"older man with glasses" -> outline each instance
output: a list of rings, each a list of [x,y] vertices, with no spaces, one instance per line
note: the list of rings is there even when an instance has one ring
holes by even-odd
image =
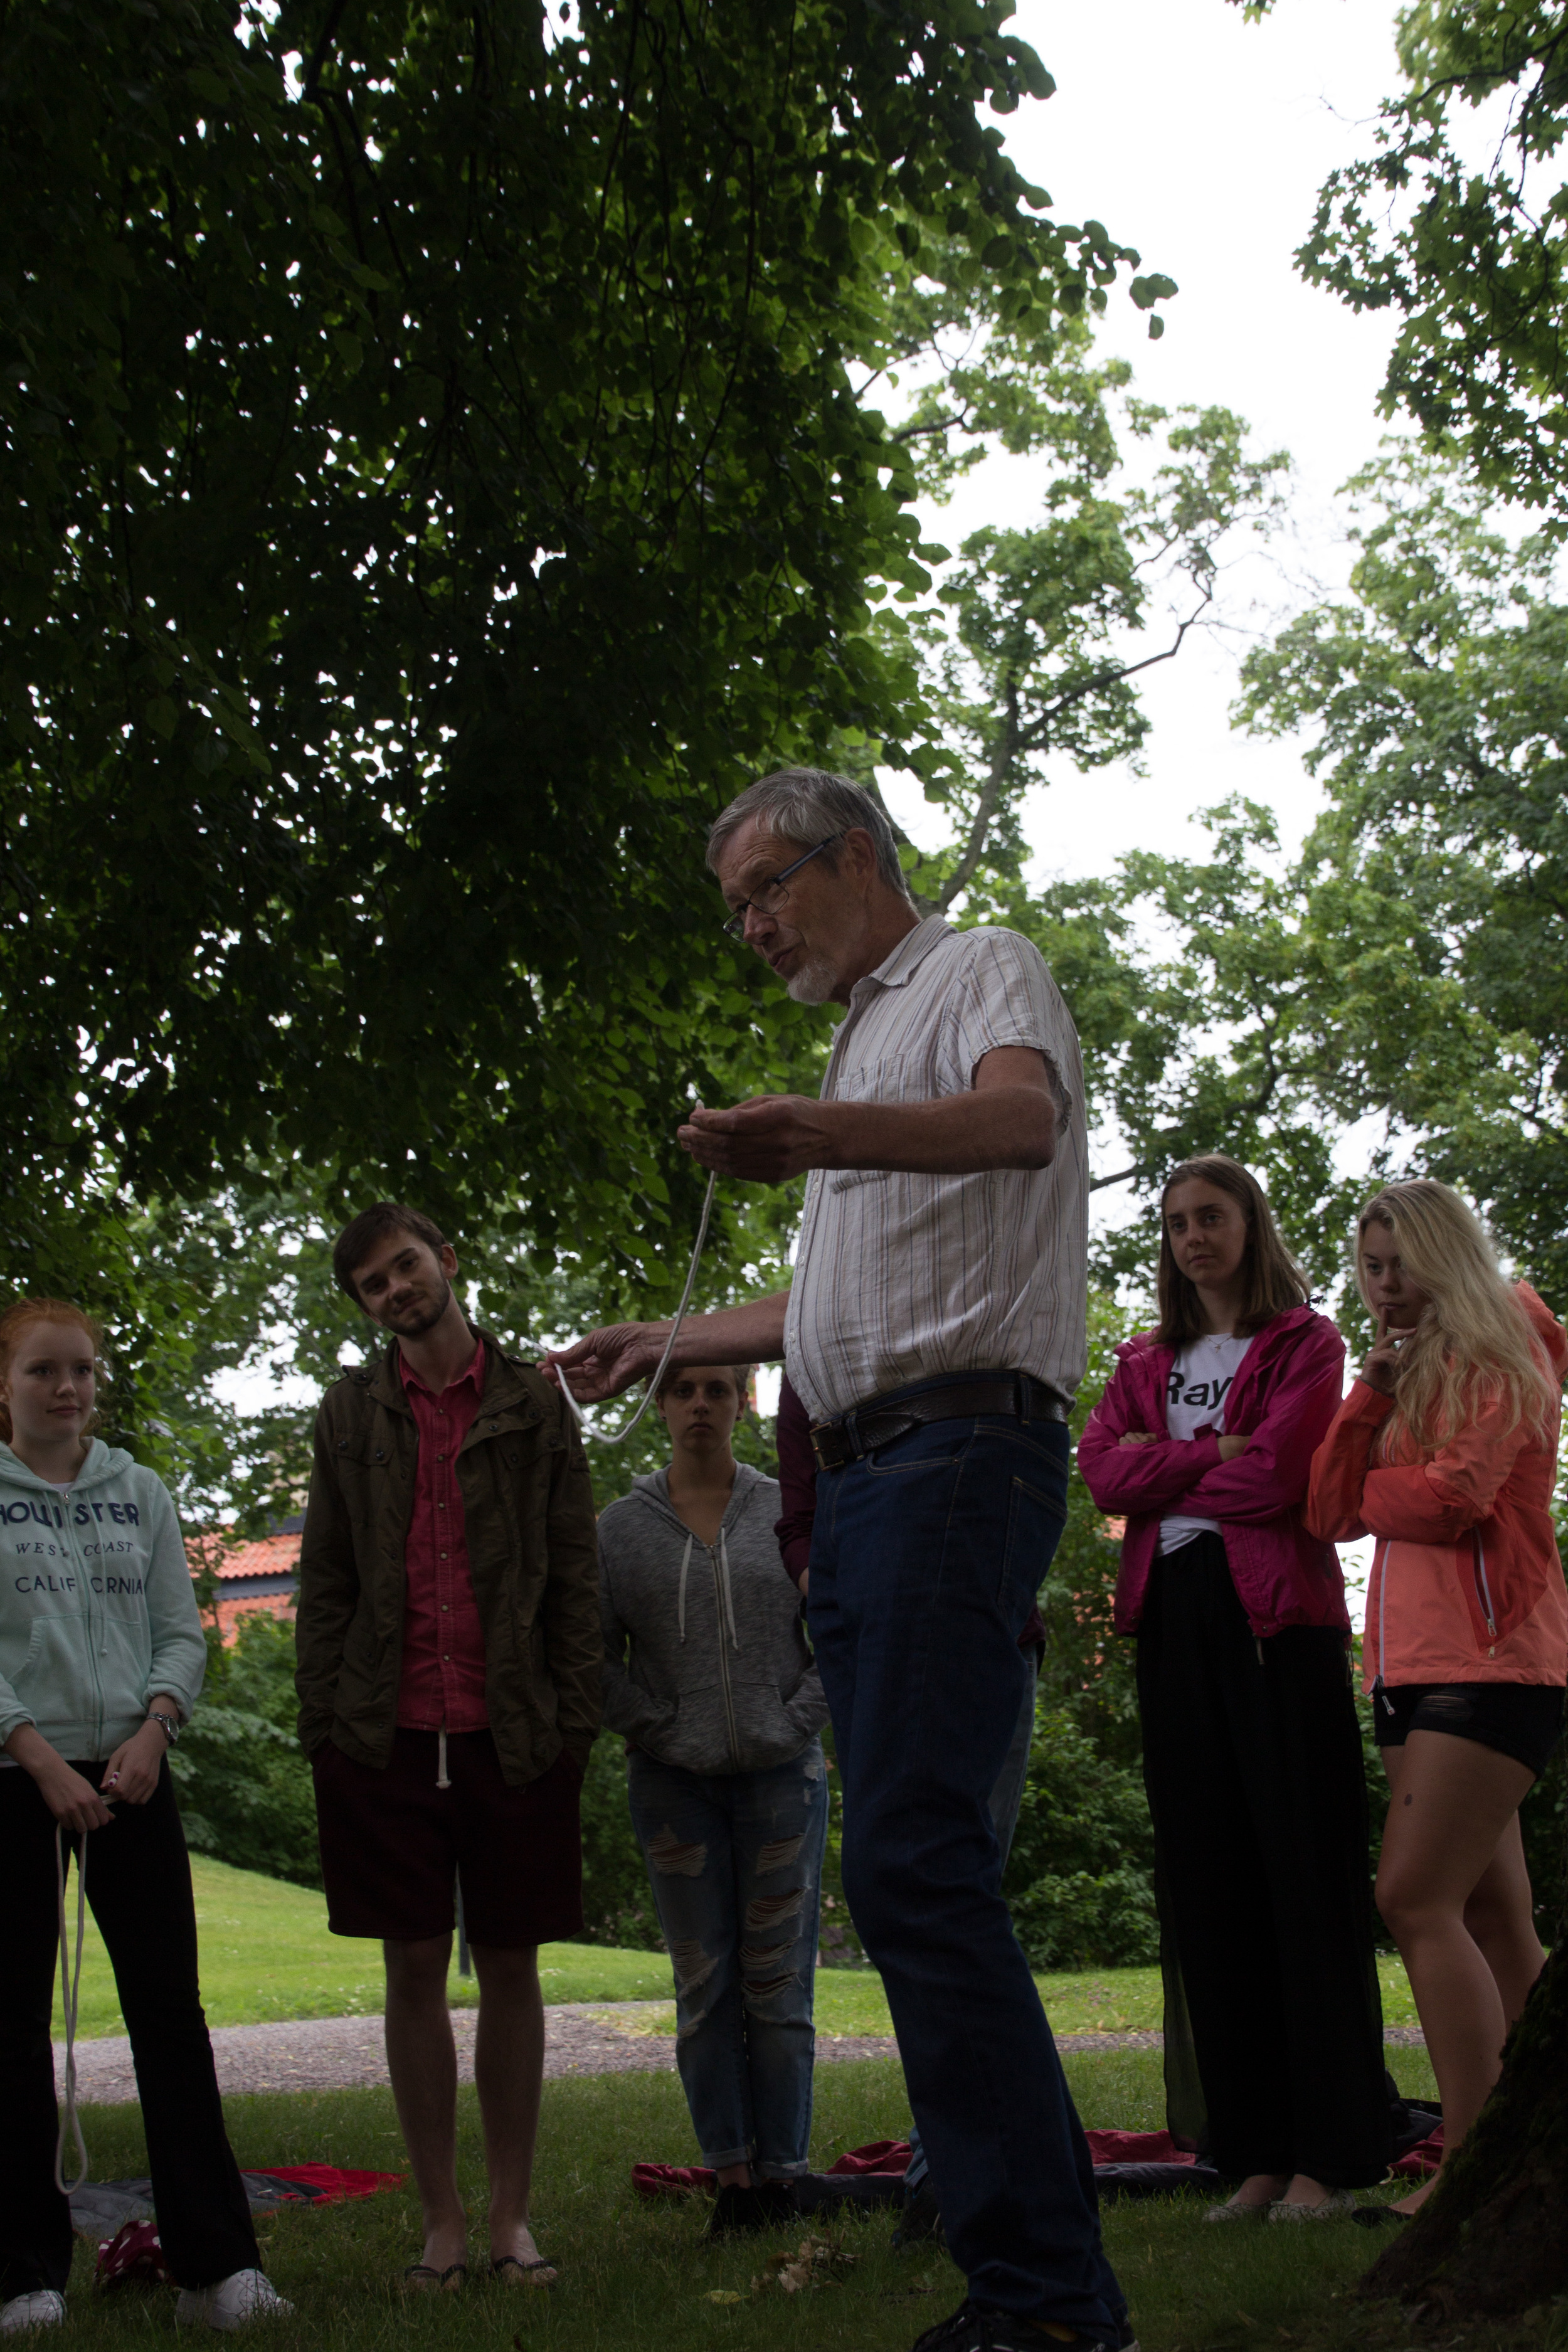
[[[781,1356],[811,1418],[819,1473],[809,1580],[809,1622],[833,1721],[844,1800],[843,1880],[858,1930],[882,1975],[951,2251],[969,2282],[961,2309],[919,2339],[921,2352],[999,2352],[1017,2345],[1129,2352],[1125,2302],[1102,2252],[1089,2155],[1039,1999],[1000,1894],[1001,1854],[988,1804],[1018,1720],[1027,1670],[1017,1643],[1064,1524],[1070,1402],[1085,1363],[1087,1157],[1079,1053],[1071,1020],[1034,944],[1002,928],[955,929],[913,905],[883,811],[848,781],[812,769],[767,776],[737,797],[712,826],[707,855],[730,910],[725,929],[762,955],[797,1001],[845,1004],[819,1099],[778,1096],[692,1114],[679,1138],[701,1165],[751,1182],[808,1177],[795,1279],[787,1291],[687,1321],[676,1363],[747,1362]],[[551,1360],[583,1402],[615,1395],[656,1366],[668,1326],[633,1323],[595,1333]]]

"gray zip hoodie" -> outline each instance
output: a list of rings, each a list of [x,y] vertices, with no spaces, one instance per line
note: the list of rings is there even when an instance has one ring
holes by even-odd
[[[186,1719],[199,1696],[206,1667],[206,1651],[192,1579],[172,1498],[154,1472],[95,1439],[67,1497],[0,1444],[0,1741],[28,1722],[68,1760],[104,1759],[143,1722],[150,1697],[166,1693]]]
[[[741,1464],[716,1545],[709,1547],[694,1537],[669,1504],[667,1471],[636,1476],[633,1493],[606,1508],[599,1521],[601,1601],[605,1638],[604,1722],[658,1760],[704,1775],[765,1769],[794,1759],[816,1736],[827,1717],[826,1701],[800,1623],[798,1595],[784,1566],[773,1527],[781,1511],[779,1485]]]

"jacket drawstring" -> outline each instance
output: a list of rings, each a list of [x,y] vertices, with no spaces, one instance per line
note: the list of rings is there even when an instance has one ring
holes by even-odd
[[[438,1732],[437,1771],[436,1785],[437,1789],[446,1790],[451,1785],[447,1771],[447,1733],[444,1725]]]
[[[689,1564],[694,1539],[693,1535],[689,1532],[683,1555],[679,1579],[678,1602],[678,1626],[679,1642],[684,1644],[686,1639],[685,1625],[686,1598]]]
[[[731,1587],[726,1544],[723,1529],[721,1525],[718,1548],[723,1612],[732,1647],[738,1650],[740,1646],[733,1610]]]

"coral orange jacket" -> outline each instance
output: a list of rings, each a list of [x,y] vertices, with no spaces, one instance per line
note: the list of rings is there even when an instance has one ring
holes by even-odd
[[[1560,1685],[1568,1681],[1568,1599],[1550,1509],[1556,1472],[1558,1411],[1546,1427],[1526,1423],[1508,1432],[1500,1406],[1482,1409],[1435,1449],[1419,1453],[1409,1440],[1393,1442],[1389,1459],[1373,1459],[1394,1402],[1357,1378],[1312,1462],[1306,1521],[1316,1534],[1342,1543],[1372,1534],[1376,1539],[1363,1645],[1366,1688],[1432,1683],[1502,1682]],[[1546,1358],[1560,1379],[1568,1362],[1568,1337],[1532,1289],[1521,1282],[1517,1293]]]

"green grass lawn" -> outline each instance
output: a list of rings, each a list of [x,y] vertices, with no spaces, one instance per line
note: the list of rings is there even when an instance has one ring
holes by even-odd
[[[332,1936],[327,1928],[324,1898],[317,1893],[196,1856],[192,1861],[201,1945],[202,1990],[209,2022],[218,2026],[378,2012],[384,2004],[380,1944]],[[669,1969],[663,1954],[559,1944],[541,1948],[541,1973],[547,2002],[648,2001],[647,2031],[673,2032]],[[1162,2021],[1158,1970],[1142,1968],[1039,1978],[1051,2024],[1059,2033],[1156,2029]],[[816,2017],[825,2032],[884,2035],[891,2030],[879,1977],[868,1970],[824,1969],[817,1974]],[[106,1954],[89,1917],[82,1972],[81,2032],[84,2038],[124,2032]],[[1395,1958],[1381,1961],[1385,2023],[1412,2025],[1416,2021],[1403,1968]],[[458,1977],[454,1965],[450,1997],[460,2004],[477,1998],[474,1983]],[[57,1985],[56,2032],[61,2032]]]
[[[263,2221],[266,2266],[298,2312],[264,2334],[277,2352],[379,2352],[426,2347],[444,2352],[899,2352],[960,2299],[960,2278],[943,2253],[892,2254],[886,2215],[844,2223],[836,2234],[856,2259],[836,2283],[794,2297],[750,2289],[768,2251],[799,2239],[804,2224],[774,2240],[709,2246],[702,2237],[705,2205],[643,2205],[631,2192],[629,2168],[636,2159],[691,2160],[691,2132],[677,2080],[663,2074],[565,2080],[546,2084],[534,2210],[539,2241],[563,2275],[551,2294],[510,2294],[479,2283],[460,2299],[404,2301],[394,2282],[417,2248],[416,2208],[407,2189],[338,2209],[287,2210]],[[1358,2347],[1405,2340],[1405,2329],[1339,2302],[1383,2242],[1351,2226],[1204,2228],[1201,2200],[1184,2198],[1112,2209],[1104,2216],[1108,2248],[1129,2296],[1145,2352],[1279,2352],[1282,2344]],[[229,2127],[242,2168],[315,2160],[403,2170],[405,2160],[389,2093],[374,2090],[231,2099]],[[814,2162],[824,2167],[845,2147],[905,2132],[909,2118],[897,2064],[876,2060],[823,2068],[817,2078]],[[1163,2120],[1158,2053],[1129,2052],[1069,2056],[1067,2069],[1087,2124],[1149,2129]],[[173,2294],[132,2289],[99,2300],[73,2293],[72,2342],[87,2352],[120,2352],[174,2338]],[[89,2108],[83,2116],[95,2178],[140,2174],[146,2165],[137,2109]],[[482,2164],[474,2095],[459,2097],[460,2167],[471,2215],[482,2214]],[[1424,2052],[1394,2050],[1393,2066],[1406,2091],[1431,2090]],[[1482,2352],[1504,2335],[1469,2329],[1465,2345]],[[76,2288],[86,2289],[91,2255],[79,2248]],[[1507,2330],[1510,2347],[1535,2342],[1530,2326]]]

